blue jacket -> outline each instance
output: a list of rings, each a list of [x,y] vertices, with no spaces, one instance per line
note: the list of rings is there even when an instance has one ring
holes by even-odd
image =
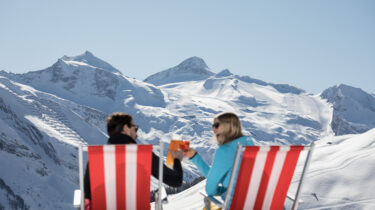
[[[238,143],[240,143],[244,146],[249,146],[254,145],[253,141],[248,136],[243,136],[232,141],[219,146],[216,151],[214,159],[211,167],[207,165],[198,153],[190,160],[194,163],[207,179],[206,186],[206,191],[207,195],[211,196],[216,195],[220,195],[224,201],[228,185],[235,157],[235,155]]]

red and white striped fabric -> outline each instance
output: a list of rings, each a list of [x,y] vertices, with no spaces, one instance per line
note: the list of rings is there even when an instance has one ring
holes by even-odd
[[[91,189],[91,209],[94,210],[98,209],[99,210],[121,210],[150,209],[150,184],[152,153],[152,145],[137,145],[114,145],[92,146],[88,146],[89,169]]]
[[[231,204],[230,209],[247,209],[259,209],[270,210],[283,209],[283,207],[288,189],[292,179],[300,153],[304,148],[304,146],[248,146],[243,153],[241,164],[233,197]]]

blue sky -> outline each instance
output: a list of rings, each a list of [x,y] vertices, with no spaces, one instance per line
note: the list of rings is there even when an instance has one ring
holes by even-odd
[[[331,86],[341,83],[361,88],[367,92],[375,93],[374,79],[375,73],[375,1],[367,0],[251,1],[191,0],[179,1],[173,0],[107,1],[83,0],[49,1],[45,0],[19,1],[0,0],[0,70],[17,73],[40,70],[50,66],[64,55],[72,56],[81,54],[88,50],[98,57],[108,62],[128,76],[143,80],[148,76],[176,65],[189,57],[196,56],[203,58],[214,73],[228,68],[234,74],[245,75],[268,82],[288,84],[294,85],[307,91],[316,94]]]

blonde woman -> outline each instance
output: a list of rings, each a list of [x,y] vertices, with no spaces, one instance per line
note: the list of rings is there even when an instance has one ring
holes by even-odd
[[[205,190],[208,196],[220,195],[225,200],[226,191],[228,186],[237,147],[238,143],[240,143],[244,146],[249,146],[254,145],[252,140],[248,137],[242,134],[242,127],[238,117],[233,113],[227,113],[218,114],[213,120],[212,129],[216,138],[218,145],[212,165],[210,167],[193,148],[183,154],[190,159],[207,179]]]

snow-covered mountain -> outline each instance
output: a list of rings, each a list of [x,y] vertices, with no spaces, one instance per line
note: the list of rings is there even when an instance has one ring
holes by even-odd
[[[203,80],[215,74],[208,69],[208,67],[202,58],[196,57],[192,57],[187,59],[178,65],[176,66],[152,75],[146,78],[144,81],[155,85],[161,85],[169,83],[189,81]]]
[[[132,107],[136,104],[146,106],[161,107],[165,106],[164,96],[160,90],[151,85],[125,76],[108,64],[96,57],[91,52],[85,52],[84,54],[73,57],[64,56],[51,66],[43,70],[25,73],[26,74],[14,74],[1,71],[0,74],[20,83],[27,84],[41,91],[53,94],[71,101],[110,113],[124,106],[128,107]]]
[[[251,136],[258,144],[307,144],[334,134],[331,124],[334,113],[334,102],[316,95],[311,95],[300,89],[286,84],[273,84],[246,76],[233,75],[229,70],[224,70],[216,74],[211,71],[202,59],[195,57],[189,58],[177,66],[151,76],[144,81],[129,78],[91,53],[87,52],[81,55],[72,57],[64,56],[51,66],[43,70],[20,74],[16,74],[0,71],[0,123],[1,127],[0,152],[1,167],[18,166],[0,173],[0,196],[0,207],[9,208],[17,202],[18,207],[48,209],[55,208],[70,209],[73,189],[78,188],[77,153],[74,146],[81,143],[101,144],[106,142],[105,125],[105,117],[110,113],[119,111],[132,114],[135,122],[140,126],[138,143],[158,144],[160,140],[168,143],[173,137],[191,141],[191,146],[197,149],[209,163],[212,159],[216,145],[212,138],[211,124],[215,115],[224,111],[234,112],[240,117],[245,133]],[[190,182],[201,175],[189,161],[184,161],[184,182]],[[55,183],[60,183],[47,192],[41,191]],[[349,118],[344,118],[349,122],[356,122]],[[17,174],[15,182],[11,174]],[[56,195],[59,190],[63,191],[60,195]],[[368,127],[374,126],[369,122]]]
[[[362,133],[371,129],[375,127],[375,97],[372,95],[367,93],[359,88],[352,87],[347,85],[342,84],[329,88],[322,92],[321,97],[325,99],[333,105],[333,116],[331,126],[336,135],[353,134],[358,133]]]
[[[0,180],[0,209],[71,209],[70,200],[72,196],[72,189],[77,188],[78,181],[77,172],[78,168],[77,161],[77,151],[75,147],[79,144],[102,144],[107,138],[103,131],[104,127],[105,114],[96,110],[59,98],[53,95],[38,91],[28,86],[20,84],[0,76],[0,157],[1,161]]]
[[[230,111],[236,113],[240,116],[244,128],[248,134],[252,133],[254,138],[258,141],[262,141],[286,144],[292,143],[297,144],[307,144],[329,134],[331,130],[329,126],[332,114],[329,105],[319,97],[306,94],[281,93],[271,86],[266,86],[245,82],[232,75],[224,77],[218,77],[214,76],[202,81],[193,81],[181,83],[176,83],[160,86],[169,100],[167,107],[170,112],[178,116],[184,116],[190,121],[196,122],[205,121],[209,125],[204,125],[203,130],[210,130],[210,124],[214,116],[219,113],[225,111]],[[179,134],[192,134],[196,133],[197,137],[201,136],[198,131],[202,129],[201,125],[194,127],[191,124],[186,126],[180,127],[181,131],[174,129]]]

